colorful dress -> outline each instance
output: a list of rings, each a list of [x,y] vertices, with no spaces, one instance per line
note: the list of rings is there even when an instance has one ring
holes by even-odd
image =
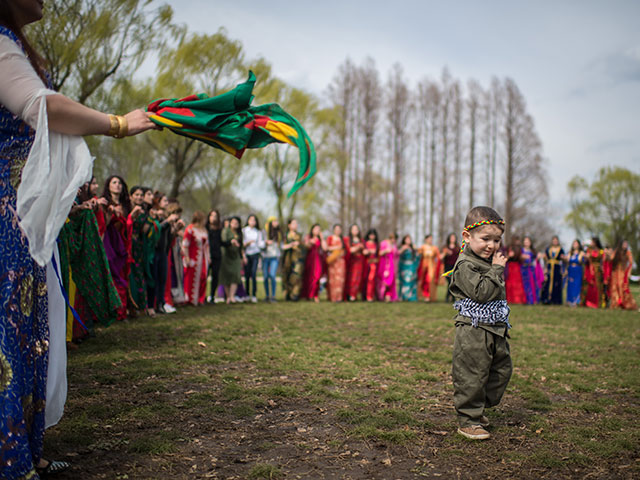
[[[109,265],[110,273],[121,301],[121,306],[118,310],[118,320],[124,320],[127,315],[127,308],[130,304],[129,285],[130,259],[129,257],[130,243],[130,238],[127,228],[127,219],[123,216],[114,214],[107,225],[103,239],[103,244]]]
[[[523,248],[521,254],[521,273],[524,291],[527,304],[538,304],[538,296],[537,292],[538,290],[536,270],[536,255],[532,250]]]
[[[203,304],[206,299],[206,291],[208,260],[208,234],[206,230],[195,228],[192,224],[186,227],[182,243],[183,250],[186,252],[185,258],[184,287],[186,302],[194,305]]]
[[[0,446],[0,471],[5,479],[38,478],[33,466],[41,459],[45,421],[46,378],[48,362],[49,338],[46,269],[38,265],[30,255],[27,240],[19,228],[16,211],[17,199],[16,191],[20,181],[21,173],[34,140],[34,130],[0,104]],[[16,36],[7,28],[0,26],[0,34],[8,37],[20,45]]]
[[[370,252],[366,257],[366,266],[365,275],[363,281],[363,298],[367,301],[373,301],[375,297],[375,292],[376,276],[378,261],[377,245],[376,242],[366,240],[364,248]]]
[[[286,249],[283,256],[283,285],[286,300],[297,301],[300,297],[302,285],[302,279],[304,271],[305,261],[300,244],[298,246]],[[288,231],[284,243],[288,244],[301,241],[300,233]]]
[[[425,245],[420,246],[419,252],[421,259],[418,272],[419,285],[422,296],[425,300],[431,301],[435,301],[437,297],[437,283],[439,279],[440,263],[440,253],[438,248],[433,245]]]
[[[302,298],[310,299],[315,299],[319,297],[320,284],[320,280],[323,274],[323,260],[321,244],[321,240],[318,238],[311,238],[305,261],[304,276],[302,291]]]
[[[420,259],[413,250],[409,248],[403,251],[399,256],[400,298],[404,301],[417,301],[417,272]]]
[[[81,209],[71,214],[68,221],[59,234],[60,263],[62,272],[70,268],[76,290],[75,301],[75,308],[82,321],[90,331],[96,322],[108,327],[117,318],[118,310],[121,306],[121,301],[110,274],[109,266],[100,237],[96,217],[91,210]],[[88,334],[75,318],[73,318],[73,339],[82,338]],[[66,290],[68,284],[63,277]]]
[[[545,280],[542,288],[541,297],[541,302],[545,304],[562,304],[563,278],[563,269],[562,256],[564,256],[564,250],[560,247],[548,247],[545,253],[547,261]]]
[[[377,271],[377,298],[382,301],[384,300],[397,301],[396,270],[396,263],[398,255],[396,245],[388,240],[383,240],[380,244],[380,251],[391,250],[387,253],[380,256]]]
[[[589,248],[587,252],[586,263],[583,280],[582,291],[582,305],[593,308],[604,308],[606,305],[606,301],[603,276],[602,264],[604,256],[604,251]]]
[[[631,252],[627,249],[625,261],[619,265],[612,268],[609,281],[609,290],[610,308],[615,309],[621,308],[624,309],[637,310],[638,306],[629,288],[629,277],[633,263],[633,258]]]
[[[363,273],[365,269],[366,261],[361,249],[352,253],[350,251],[351,247],[363,243],[357,238],[355,242],[349,238],[345,238],[345,242],[347,249],[347,276],[345,296],[349,300],[355,300],[362,291],[363,279]]]
[[[344,295],[346,276],[346,266],[347,262],[345,254],[345,249],[341,238],[332,235],[327,238],[327,244],[329,247],[337,245],[341,245],[340,249],[331,251],[327,260],[328,292],[328,297],[330,301],[337,302],[344,300]],[[329,264],[329,259],[334,256],[337,257]]]
[[[583,263],[581,259],[580,253],[574,253],[569,257],[568,274],[568,280],[566,296],[566,302],[570,305],[579,305],[581,297],[582,284],[584,272],[583,271]]]
[[[147,305],[147,274],[146,276],[148,257],[147,259],[145,244],[145,236],[148,231],[147,214],[141,213],[134,218],[130,213],[127,219],[127,230],[130,236],[130,263],[129,286],[131,297],[135,305],[133,308],[140,310],[144,310]]]
[[[144,256],[145,262],[144,267],[145,279],[145,283],[147,290],[147,308],[156,308],[155,294],[157,269],[156,260],[156,249],[160,236],[161,225],[159,221],[148,215],[146,231],[144,237]]]
[[[450,248],[447,244],[443,249],[444,256],[443,261],[443,272],[448,272],[452,271],[459,256],[460,252],[460,248],[455,245]],[[446,297],[446,301],[453,303],[454,300],[453,296],[449,290],[449,286],[451,281],[451,275],[447,275],[446,277],[447,284]]]
[[[520,257],[522,253],[510,251],[507,253],[512,254],[508,258],[505,270],[505,281],[506,299],[509,304],[526,304],[526,297],[523,280],[521,261]]]

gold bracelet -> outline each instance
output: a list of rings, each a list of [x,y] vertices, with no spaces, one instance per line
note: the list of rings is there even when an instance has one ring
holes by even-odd
[[[118,133],[120,128],[118,120],[116,116],[117,115],[109,114],[108,115],[110,123],[110,128],[107,134],[109,136],[115,137]]]
[[[119,125],[119,129],[117,135],[114,136],[117,138],[123,138],[127,136],[128,134],[128,123],[125,117],[123,116],[116,116]]]

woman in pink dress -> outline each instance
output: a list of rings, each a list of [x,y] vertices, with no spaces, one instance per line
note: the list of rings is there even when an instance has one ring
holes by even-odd
[[[506,299],[509,304],[527,304],[522,273],[522,248],[520,238],[514,234],[507,250],[507,265],[505,271],[505,279]]]
[[[310,233],[305,240],[305,245],[307,249],[307,253],[305,261],[305,268],[303,280],[302,298],[313,300],[318,304],[319,300],[320,280],[324,272],[324,264],[323,253],[326,249],[326,244],[323,237],[321,228],[319,224],[314,224],[311,229]]]
[[[378,300],[389,302],[397,301],[396,274],[396,262],[398,257],[397,240],[395,233],[391,233],[388,239],[384,240],[380,243],[379,254],[379,259],[377,273],[377,294]]]
[[[193,213],[192,223],[186,227],[182,243],[183,259],[185,268],[184,273],[184,287],[186,302],[195,305],[204,304],[206,297],[206,288],[207,272],[209,260],[208,233],[205,227],[205,216],[203,212],[197,211]]]

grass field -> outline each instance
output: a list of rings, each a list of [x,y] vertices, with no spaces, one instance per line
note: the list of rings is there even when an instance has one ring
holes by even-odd
[[[453,336],[452,307],[444,302],[432,304],[322,304],[281,302],[273,304],[192,307],[182,308],[178,314],[132,320],[103,330],[69,356],[69,396],[64,420],[46,433],[45,456],[72,461],[74,468],[57,478],[157,479],[174,478],[278,479],[541,478],[638,478],[640,474],[640,341],[640,312],[600,311],[565,307],[513,306],[511,340],[514,374],[502,404],[490,412],[492,440],[474,443],[456,435],[450,369]]]

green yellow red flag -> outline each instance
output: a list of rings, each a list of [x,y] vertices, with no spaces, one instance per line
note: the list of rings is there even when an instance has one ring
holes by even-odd
[[[299,166],[295,181],[288,195],[292,195],[316,173],[316,156],[313,143],[304,129],[296,119],[276,104],[268,104],[252,107],[251,103],[254,97],[252,93],[257,77],[250,71],[246,82],[223,94],[211,97],[203,93],[178,99],[158,99],[148,105],[147,111],[155,113],[150,118],[156,124],[169,129],[178,134],[199,140],[240,158],[247,148],[261,148],[274,142],[291,144],[299,149]]]

